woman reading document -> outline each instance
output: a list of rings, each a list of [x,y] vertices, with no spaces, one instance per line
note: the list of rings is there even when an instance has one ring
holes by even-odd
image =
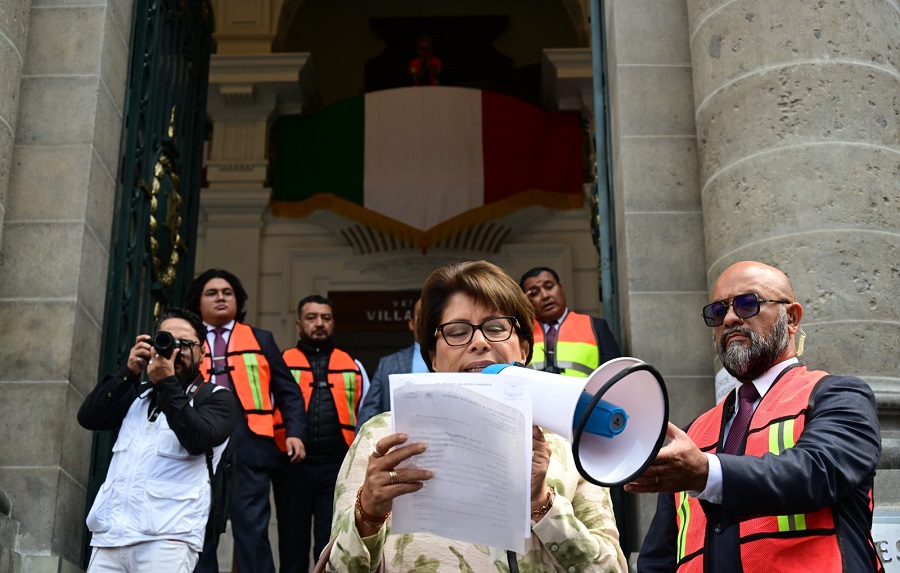
[[[585,481],[576,470],[568,441],[536,426],[531,428],[532,456],[530,481],[531,497],[531,537],[526,540],[524,554],[422,533],[391,535],[391,514],[394,499],[420,490],[434,474],[426,468],[412,468],[402,463],[423,453],[428,445],[409,442],[407,435],[391,433],[390,412],[373,418],[363,426],[346,457],[338,477],[330,554],[319,563],[327,571],[351,573],[427,571],[436,573],[466,571],[480,573],[513,571],[627,573],[608,490]],[[483,260],[451,265],[433,271],[423,287],[421,317],[417,327],[424,360],[434,372],[480,372],[491,364],[529,363],[532,354],[534,317],[532,307],[517,283],[496,266]]]

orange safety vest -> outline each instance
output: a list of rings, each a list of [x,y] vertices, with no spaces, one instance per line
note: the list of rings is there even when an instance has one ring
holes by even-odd
[[[594,332],[590,316],[569,311],[559,328],[555,352],[556,365],[564,370],[563,374],[568,376],[585,377],[590,375],[600,364],[600,353],[597,339]],[[541,324],[535,319],[533,360],[528,367],[538,370],[543,370],[546,363],[544,345],[544,331]]]
[[[805,514],[756,517],[739,523],[740,555],[743,571],[765,571],[769,573],[790,573],[809,569],[814,562],[817,573],[839,573],[844,570],[831,506]],[[798,365],[782,374],[763,397],[752,417],[743,455],[762,456],[767,453],[778,455],[796,444],[804,428],[811,394],[816,385],[828,373],[810,370]],[[690,496],[685,491],[674,494],[678,532],[676,559],[679,573],[702,573],[704,569],[704,545],[707,523],[698,499]],[[703,452],[713,453],[717,452],[726,399],[699,417],[686,432]]]
[[[358,411],[362,393],[362,377],[359,367],[348,353],[335,348],[330,355],[327,373],[328,385],[333,396],[345,441],[349,448],[355,437]],[[314,384],[313,373],[306,355],[296,347],[283,351],[284,360],[299,386],[306,404],[310,403]]]
[[[227,342],[226,360],[234,390],[240,401],[247,419],[249,429],[254,433],[261,436],[274,437],[274,411],[272,397],[270,390],[270,371],[268,362],[250,326],[236,322]],[[201,364],[201,372],[205,373],[208,380],[212,378],[212,355],[208,343],[204,341],[206,353]]]

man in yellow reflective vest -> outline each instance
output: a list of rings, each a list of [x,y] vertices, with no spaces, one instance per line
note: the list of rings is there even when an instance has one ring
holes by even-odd
[[[284,362],[272,333],[243,323],[248,296],[237,276],[223,269],[209,269],[194,279],[187,293],[186,307],[201,316],[207,329],[206,352],[200,371],[213,382],[234,391],[239,410],[233,437],[236,448],[237,487],[230,512],[237,569],[243,572],[275,573],[274,561],[268,535],[270,516],[270,485],[276,477],[303,459],[306,422],[303,399]],[[218,534],[206,540],[196,571],[200,573],[219,573],[216,553]],[[284,501],[276,500],[276,512],[279,522],[287,516],[283,510]],[[277,429],[287,436],[279,445],[275,438]]]
[[[643,474],[624,488],[632,493],[659,492],[657,509],[637,561],[641,573],[799,573],[851,573],[883,571],[871,538],[874,476],[882,449],[875,395],[860,378],[810,370],[799,363],[795,342],[803,313],[785,273],[758,262],[742,261],[727,268],[713,286],[712,301],[701,310],[706,325],[714,329],[715,344],[721,363],[740,384],[722,402],[696,419],[685,432],[669,423],[667,444]]]
[[[525,273],[520,280],[520,286],[535,308],[535,344],[530,368],[577,377],[586,377],[604,362],[622,356],[606,320],[570,311],[567,307],[566,296],[556,271],[547,267],[536,267]]]
[[[291,469],[273,484],[276,501],[285,496],[289,504],[289,520],[279,520],[279,537],[287,540],[291,546],[288,553],[281,544],[281,573],[306,573],[309,569],[310,537],[314,536],[314,555],[319,556],[330,539],[334,493],[337,476],[344,458],[355,437],[359,409],[367,379],[364,368],[346,352],[334,347],[333,336],[335,323],[331,299],[317,295],[310,295],[299,301],[296,325],[299,339],[297,345],[283,352],[283,357],[307,404],[306,457],[303,463]]]

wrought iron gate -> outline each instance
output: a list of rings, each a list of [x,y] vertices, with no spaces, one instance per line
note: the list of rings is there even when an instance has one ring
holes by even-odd
[[[120,146],[121,162],[117,185],[100,364],[100,377],[124,364],[137,334],[150,332],[155,317],[168,306],[181,304],[192,276],[206,119],[205,114],[213,18],[209,0],[138,0],[134,3],[128,79]],[[88,509],[107,473],[114,435],[95,432],[88,486]],[[89,533],[85,530],[82,559],[85,568],[89,555]]]

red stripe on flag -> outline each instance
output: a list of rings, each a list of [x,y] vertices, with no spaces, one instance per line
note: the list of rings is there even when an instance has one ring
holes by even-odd
[[[483,91],[482,96],[482,130],[484,162],[484,204],[495,202],[525,191],[535,189],[568,195],[573,194],[580,195],[582,191],[582,166],[579,118],[578,113],[549,113],[538,107],[505,95]]]

